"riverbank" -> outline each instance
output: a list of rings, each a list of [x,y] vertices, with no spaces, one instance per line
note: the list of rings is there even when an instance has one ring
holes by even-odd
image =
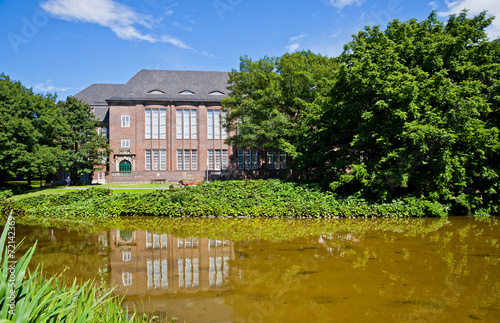
[[[6,214],[12,209],[15,213],[45,218],[49,217],[70,218],[79,221],[89,217],[98,218],[107,218],[121,216],[214,217],[265,217],[352,218],[362,217],[366,218],[379,217],[397,218],[408,217],[445,217],[450,215],[450,206],[426,200],[408,198],[382,204],[371,203],[361,199],[340,199],[329,192],[324,192],[313,186],[275,180],[248,180],[244,181],[224,181],[200,184],[194,187],[172,188],[161,190],[146,191],[142,194],[126,190],[120,191],[107,188],[94,188],[83,190],[69,190],[60,194],[41,195],[22,198],[4,200],[1,205],[2,214]]]

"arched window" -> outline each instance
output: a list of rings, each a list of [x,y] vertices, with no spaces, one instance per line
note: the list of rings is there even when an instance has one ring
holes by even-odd
[[[119,171],[122,172],[130,172],[132,167],[131,163],[127,160],[124,160],[119,163]]]

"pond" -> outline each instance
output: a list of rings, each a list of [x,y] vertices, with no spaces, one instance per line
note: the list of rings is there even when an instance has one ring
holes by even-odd
[[[402,222],[381,219],[361,220],[317,220],[251,219],[256,232],[271,232],[265,228],[285,226],[288,233],[303,232],[303,236],[283,233],[276,229],[277,234],[239,234],[237,239],[230,240],[221,238],[233,234],[232,230],[218,234],[209,229],[191,237],[188,232],[143,229],[113,229],[97,232],[93,231],[16,225],[17,237],[26,236],[23,249],[39,240],[32,262],[32,269],[41,262],[46,273],[64,273],[65,280],[101,278],[110,286],[115,286],[114,294],[124,295],[124,304],[153,312],[164,318],[178,317],[178,322],[399,322],[413,321],[436,322],[497,321],[500,317],[500,225],[496,219],[478,220],[471,218],[457,217],[446,219],[406,219]],[[229,219],[233,228],[247,226],[249,220]],[[195,223],[207,228],[221,219],[202,219]],[[332,223],[348,224],[332,230]],[[312,232],[305,229],[312,226],[322,228]],[[170,219],[151,219],[157,221],[175,221]],[[176,219],[180,223],[191,219]]]

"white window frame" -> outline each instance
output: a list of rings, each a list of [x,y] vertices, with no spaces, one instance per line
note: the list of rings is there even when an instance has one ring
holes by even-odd
[[[121,127],[130,127],[130,116],[128,115],[122,115],[121,118]]]
[[[208,155],[207,153],[208,159],[208,166],[207,164],[208,170],[214,170],[214,150],[208,150]]]
[[[166,151],[165,149],[161,149],[160,152],[160,170],[166,170]]]
[[[152,158],[152,154],[150,149],[146,149],[148,150],[145,150],[145,170],[151,170]]]
[[[153,149],[152,152],[152,170],[158,170],[159,168],[159,150],[157,149]]]
[[[151,109],[146,109],[145,112],[145,139],[151,139]]]
[[[159,137],[159,110],[157,109],[152,109],[152,139],[158,139]]]
[[[197,170],[198,166],[197,157],[197,150],[182,149],[178,149],[176,154],[177,166],[176,165],[177,170]]]
[[[182,124],[183,120],[183,110],[181,109],[177,109],[176,112],[176,139],[183,139],[183,128]]]
[[[211,140],[212,139],[218,140],[223,138],[223,140],[227,139],[227,133],[225,127],[223,127],[222,123],[225,122],[227,116],[227,112],[219,109],[207,109],[207,139]]]
[[[207,109],[207,139],[212,140],[210,139],[214,139],[214,130],[213,125],[214,111],[213,109],[209,109],[208,111]]]
[[[121,147],[124,148],[130,148],[130,140],[128,139],[122,139],[121,142]]]
[[[221,150],[208,150],[207,154],[208,158],[208,170],[227,170],[228,168],[228,152],[225,148]]]
[[[166,139],[166,109],[160,109],[159,119],[159,131],[160,133],[159,138],[162,139]]]
[[[189,150],[184,150],[184,170],[190,170],[191,166],[191,158],[190,160],[191,155],[191,151]]]
[[[191,150],[191,170],[195,170],[199,169],[197,167],[198,164],[197,159],[197,150]]]
[[[177,161],[177,170],[183,170],[183,150],[178,148],[176,157]]]

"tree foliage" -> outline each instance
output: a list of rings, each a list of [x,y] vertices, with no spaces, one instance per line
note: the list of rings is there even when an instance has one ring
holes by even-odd
[[[107,143],[107,138],[97,133],[96,129],[99,124],[92,112],[92,108],[78,99],[73,97],[69,97],[65,100],[57,103],[71,130],[65,138],[64,147],[68,153],[68,158],[73,179],[79,178],[82,174],[87,173],[102,169],[106,163],[106,159],[112,151]]]
[[[413,19],[406,22],[392,21],[384,32],[377,27],[367,28],[356,35],[339,58],[340,68],[332,94],[332,105],[325,109],[325,117],[330,123],[327,127],[332,142],[338,147],[332,155],[334,179],[331,185],[334,190],[350,193],[357,192],[383,201],[404,195],[408,195],[473,208],[477,207],[498,209],[499,195],[499,167],[498,94],[500,70],[500,49],[498,40],[489,42],[484,30],[492,21],[484,12],[470,19],[465,11],[459,15],[452,15],[446,24],[438,21],[434,12],[425,21],[419,22]]]
[[[34,94],[32,90],[24,87],[18,82],[12,82],[8,76],[0,73],[0,181],[5,181],[13,177],[25,177],[29,179],[33,176],[44,176],[50,173],[54,173],[59,168],[65,166],[65,159],[66,155],[62,149],[61,138],[69,129],[61,116],[61,112],[55,104],[55,97],[50,95],[43,96],[38,94]]]
[[[0,73],[0,183],[13,178],[27,178],[29,182],[32,177],[43,178],[60,170],[69,169],[77,176],[84,172],[91,172],[94,165],[102,163],[102,156],[107,156],[109,149],[105,139],[97,134],[95,129],[97,122],[92,114],[90,106],[86,105],[74,98],[70,97],[65,101],[56,102],[56,97],[49,94],[45,95],[35,94],[32,90],[25,87],[19,82],[11,81],[8,76]]]
[[[499,210],[499,167],[500,41],[488,39],[484,31],[493,21],[484,12],[470,19],[465,11],[458,15],[451,15],[446,23],[439,21],[434,11],[426,20],[392,21],[384,31],[379,26],[367,27],[346,44],[343,53],[334,60],[308,52],[300,52],[276,58],[265,58],[255,62],[245,57],[241,59],[240,71],[233,71],[230,76],[232,94],[222,102],[229,109],[228,128],[238,133],[229,141],[237,145],[283,149],[296,159],[293,165],[299,175],[319,179],[340,195],[353,195],[377,201],[387,201],[407,197],[424,199],[457,206],[463,211],[483,209],[492,212]]]
[[[223,106],[229,111],[226,128],[236,134],[229,139],[230,143],[239,147],[252,147],[275,150],[280,149],[293,157],[297,168],[304,169],[310,162],[307,152],[313,143],[315,130],[322,107],[327,99],[327,95],[332,85],[335,66],[334,60],[308,51],[284,55],[278,58],[266,57],[257,61],[253,61],[247,57],[241,58],[239,71],[233,70],[230,74],[230,95],[222,101]]]

